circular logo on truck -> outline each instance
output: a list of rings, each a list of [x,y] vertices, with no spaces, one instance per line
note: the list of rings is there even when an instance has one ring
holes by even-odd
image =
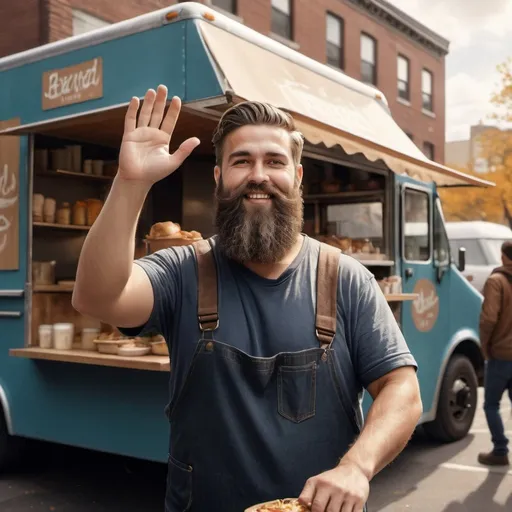
[[[439,312],[439,299],[434,285],[430,280],[424,279],[419,279],[414,288],[413,293],[419,296],[413,301],[412,312],[413,321],[417,329],[422,332],[428,332],[433,328],[437,320]]]

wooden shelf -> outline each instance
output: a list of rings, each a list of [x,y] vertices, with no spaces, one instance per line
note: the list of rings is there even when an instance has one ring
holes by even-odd
[[[108,176],[99,176],[91,174],[86,174],[82,172],[76,172],[64,170],[57,170],[53,171],[36,171],[36,175],[42,176],[55,177],[61,177],[82,178],[87,180],[106,181],[111,181],[115,178]]]
[[[151,355],[136,357],[130,357],[105,354],[93,351],[75,350],[68,350],[43,349],[36,347],[31,348],[13,349],[9,351],[9,356],[39,360],[45,360],[113,367],[153,371],[170,372],[170,360],[168,356],[159,356]]]
[[[33,226],[36,227],[41,227],[55,229],[71,230],[80,231],[86,231],[90,230],[91,226],[67,225],[50,223],[40,222],[33,222]]]
[[[37,293],[73,293],[73,286],[65,285],[34,285],[33,291]]]
[[[397,302],[412,301],[418,298],[418,294],[406,293],[402,293],[398,294],[391,294],[385,295],[387,301],[390,302]]]

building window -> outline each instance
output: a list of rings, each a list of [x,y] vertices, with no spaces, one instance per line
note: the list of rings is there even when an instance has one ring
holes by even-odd
[[[72,13],[73,17],[73,35],[78,35],[110,25],[108,22],[79,10],[73,9]]]
[[[423,151],[426,157],[431,160],[434,160],[435,154],[435,148],[433,144],[429,142],[424,142],[423,147]]]
[[[408,101],[410,100],[410,88],[409,84],[410,80],[410,74],[409,59],[403,56],[399,55],[397,63],[398,65],[398,96],[402,99]]]
[[[236,14],[236,0],[211,0],[211,2],[213,6],[218,7],[230,13],[235,14]]]
[[[377,85],[376,59],[376,48],[377,44],[375,38],[363,33],[361,36],[361,75],[362,81],[370,84]]]
[[[292,40],[291,11],[291,0],[271,0],[272,10],[272,15],[271,28],[272,32],[288,40]]]
[[[344,69],[344,21],[337,16],[327,12],[326,23],[326,33],[327,55],[327,63],[332,66],[342,69]]]
[[[433,112],[433,76],[431,72],[423,68],[422,75],[422,108],[428,111]]]

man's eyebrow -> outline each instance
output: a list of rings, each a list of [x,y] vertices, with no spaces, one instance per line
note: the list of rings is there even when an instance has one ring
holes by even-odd
[[[249,151],[243,150],[239,150],[241,151],[236,151],[230,154],[228,160],[230,160],[237,157],[244,157],[251,156],[251,154]]]
[[[247,157],[251,156],[251,152],[246,150],[241,150],[233,152],[229,155],[228,160],[232,160],[233,158],[242,157]],[[287,157],[286,153],[282,152],[274,151],[268,151],[264,154],[267,156],[276,157],[287,158]]]

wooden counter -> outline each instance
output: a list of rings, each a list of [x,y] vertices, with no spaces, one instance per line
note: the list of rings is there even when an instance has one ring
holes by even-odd
[[[397,302],[412,301],[418,298],[418,294],[408,293],[401,293],[397,294],[391,294],[385,295],[387,301],[390,302]]]
[[[38,347],[30,347],[21,349],[11,349],[9,352],[10,356],[32,359],[56,361],[123,368],[168,372],[170,371],[170,360],[168,356],[163,356],[149,355],[137,357],[130,357],[105,354],[93,351],[75,350],[68,350],[42,349]]]

